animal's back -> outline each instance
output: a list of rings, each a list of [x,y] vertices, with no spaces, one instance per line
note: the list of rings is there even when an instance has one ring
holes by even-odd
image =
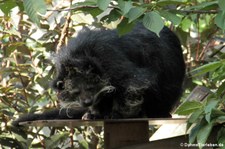
[[[149,117],[169,117],[169,112],[174,104],[180,96],[182,91],[182,84],[185,72],[185,66],[183,58],[181,46],[179,40],[173,32],[166,27],[160,32],[160,38],[154,33],[148,30],[143,25],[139,24],[129,33],[120,37],[118,35],[116,30],[104,30],[84,32],[78,35],[79,43],[78,41],[75,49],[73,46],[74,52],[73,56],[82,57],[80,56],[94,57],[99,63],[103,69],[104,76],[109,78],[110,84],[123,91],[117,93],[122,95],[118,98],[124,98],[129,101],[133,99],[126,99],[127,94],[127,89],[132,88],[136,88],[140,94],[140,98],[144,97],[144,101],[141,107],[141,114],[136,114]],[[118,102],[123,104],[128,101],[118,101]],[[116,99],[119,100],[125,100],[123,99]],[[133,96],[139,96],[138,94]]]

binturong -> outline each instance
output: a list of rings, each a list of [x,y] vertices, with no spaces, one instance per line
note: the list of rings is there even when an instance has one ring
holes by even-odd
[[[77,37],[71,39],[67,46],[63,47],[55,56],[56,75],[51,84],[56,93],[61,104],[61,108],[39,114],[32,114],[24,115],[12,123],[17,126],[19,122],[25,121],[42,120],[65,119],[81,119],[85,120],[98,119],[114,119],[137,118],[160,118],[171,117],[170,112],[174,105],[178,100],[182,93],[182,86],[185,74],[185,63],[183,58],[181,46],[178,38],[171,30],[166,27],[162,29],[158,36],[144,27],[140,22],[132,29],[132,31],[120,37],[117,30],[97,29],[92,30],[88,29],[84,29],[78,33]]]

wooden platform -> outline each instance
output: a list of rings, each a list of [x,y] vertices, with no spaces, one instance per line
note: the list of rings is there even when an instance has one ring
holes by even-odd
[[[104,149],[156,149],[174,149],[187,148],[184,143],[188,143],[188,137],[185,130],[187,118],[151,118],[153,119],[145,118],[140,119],[127,119],[105,120],[93,120],[89,121],[81,120],[43,120],[23,122],[19,123],[20,125],[27,126],[35,126],[39,127],[45,126],[58,127],[62,127],[66,126],[72,128],[79,126],[104,126]],[[203,101],[211,92],[206,88],[201,86],[197,86],[187,98],[186,101],[196,100],[199,101]],[[149,125],[162,125],[157,131],[154,135],[154,141],[149,142]],[[175,131],[170,131],[169,134],[173,133],[170,138],[163,133],[168,129],[175,130]],[[173,134],[179,128],[183,129],[184,132],[180,133],[177,137]],[[208,142],[213,143],[216,135],[212,135],[215,137]],[[172,127],[167,127],[167,125],[175,125]],[[163,139],[158,140],[162,137]],[[160,135],[164,135],[163,137]]]
[[[45,126],[58,127],[62,127],[66,126],[72,128],[79,126],[103,126],[104,128],[104,148],[107,149],[114,149],[128,146],[132,145],[143,144],[149,143],[149,125],[153,125],[174,124],[185,124],[187,120],[186,118],[174,118],[176,119],[168,118],[156,118],[152,119],[127,119],[105,120],[92,120],[88,121],[84,120],[46,120],[30,121],[18,123],[21,125],[26,126],[32,126],[41,127]]]
[[[59,120],[40,120],[32,121],[20,122],[19,125],[28,126],[37,126],[41,127],[45,126],[60,127],[69,126],[67,127],[85,126],[104,126],[105,123],[123,123],[130,122],[128,123],[137,122],[147,122],[149,126],[150,125],[154,125],[171,124],[177,124],[186,123],[187,119],[188,118],[141,118],[139,119],[119,119],[101,120],[73,120],[69,119]]]

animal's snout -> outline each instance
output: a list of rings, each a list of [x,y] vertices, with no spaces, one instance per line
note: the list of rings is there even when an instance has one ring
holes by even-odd
[[[66,91],[58,91],[57,94],[57,98],[62,101],[67,101],[71,98],[69,98],[69,93]]]

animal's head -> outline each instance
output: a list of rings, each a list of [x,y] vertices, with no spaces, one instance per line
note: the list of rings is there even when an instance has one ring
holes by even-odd
[[[95,60],[88,58],[90,59],[72,59],[64,61],[59,61],[57,65],[56,64],[57,70],[57,75],[55,79],[53,80],[52,85],[53,89],[55,89],[57,93],[58,97],[61,102],[63,107],[73,106],[77,106],[88,107],[98,102],[98,99],[105,94],[113,91],[114,89],[115,88],[109,85],[107,80],[106,79],[102,79],[102,75],[101,68]]]

